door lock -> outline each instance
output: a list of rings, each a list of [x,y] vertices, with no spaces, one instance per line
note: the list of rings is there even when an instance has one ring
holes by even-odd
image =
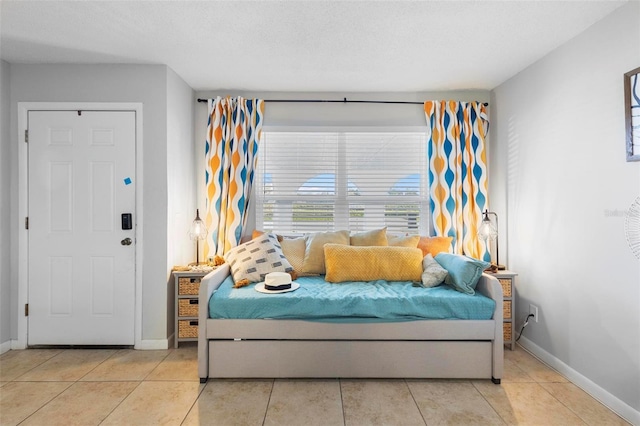
[[[122,240],[121,241],[121,245],[127,246],[132,244],[132,239],[128,237]]]
[[[123,213],[121,216],[121,229],[124,230],[131,230],[132,228],[132,214],[130,213]]]

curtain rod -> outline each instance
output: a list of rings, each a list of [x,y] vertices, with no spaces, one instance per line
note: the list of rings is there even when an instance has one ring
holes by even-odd
[[[405,101],[389,101],[367,100],[348,100],[346,97],[341,100],[333,100],[291,99],[265,99],[264,102],[285,103],[352,103],[385,104],[402,104],[423,105],[425,102]],[[208,99],[197,98],[197,102],[208,102]],[[484,106],[488,106],[488,103],[483,103]]]

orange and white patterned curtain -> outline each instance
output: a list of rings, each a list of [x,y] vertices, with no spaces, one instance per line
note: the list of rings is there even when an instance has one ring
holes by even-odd
[[[482,213],[488,205],[487,167],[485,141],[489,123],[485,104],[477,102],[437,101],[426,101],[424,107],[428,130],[428,154],[431,216],[437,236],[451,236],[454,253],[463,254],[479,259],[490,261],[490,255],[484,242],[480,241],[477,235],[478,228],[482,220]]]
[[[229,97],[223,98],[219,97],[208,101],[209,115],[205,149],[205,179],[207,195],[205,222],[209,232],[204,248],[205,256],[222,255],[239,244],[243,230],[246,225],[248,204],[257,163],[258,144],[261,138],[264,109],[264,101],[259,99],[245,99],[241,97],[233,98]]]

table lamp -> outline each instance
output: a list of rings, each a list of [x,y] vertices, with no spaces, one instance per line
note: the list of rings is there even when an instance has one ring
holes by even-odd
[[[478,237],[483,241],[494,241],[495,243],[496,260],[495,265],[498,270],[504,270],[507,268],[503,265],[500,265],[499,260],[498,233],[498,217],[496,213],[485,210],[483,214],[483,219],[479,228],[478,233]],[[495,226],[489,217],[489,215],[495,216]]]
[[[192,222],[189,234],[190,239],[196,241],[196,260],[195,264],[198,265],[199,263],[199,241],[205,239],[208,233],[207,228],[204,223],[199,216],[199,211],[197,208],[196,212],[196,216],[193,222]]]

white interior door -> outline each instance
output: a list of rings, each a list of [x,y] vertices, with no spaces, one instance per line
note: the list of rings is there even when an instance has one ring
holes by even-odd
[[[134,345],[135,275],[135,111],[28,111],[28,207],[29,213],[28,236],[28,345],[68,344],[73,345]],[[122,213],[131,213],[132,229],[123,229]]]

